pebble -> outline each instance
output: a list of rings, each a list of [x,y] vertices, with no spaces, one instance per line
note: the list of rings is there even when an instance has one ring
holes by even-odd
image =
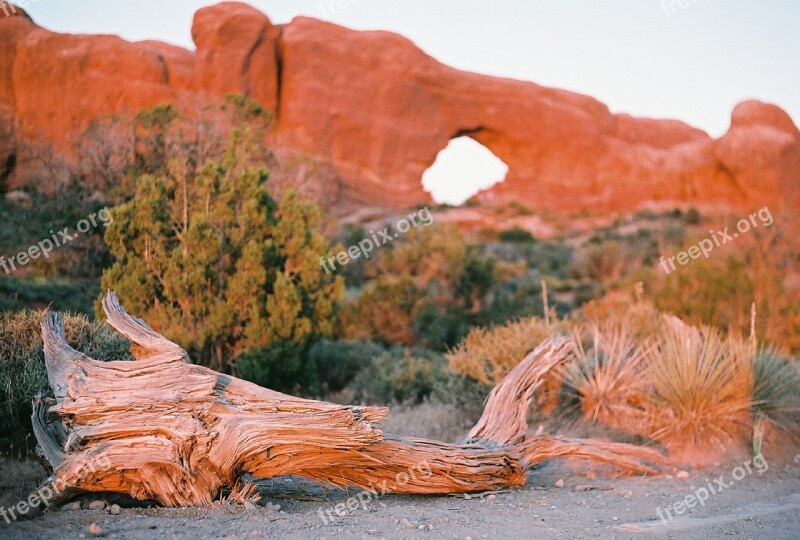
[[[91,502],[88,506],[89,511],[90,510],[100,510],[104,509],[106,505],[104,501],[100,500],[96,500]]]
[[[104,535],[104,531],[100,526],[93,522],[90,524],[88,528],[90,534],[95,537],[103,536]]]
[[[80,510],[81,508],[81,503],[78,501],[74,501],[76,502],[69,503],[63,506],[62,510],[65,511],[73,511]]]
[[[119,515],[121,511],[120,505],[116,504],[112,504],[109,508],[109,513],[113,515]]]
[[[555,482],[555,487],[562,488],[563,488],[565,484],[565,480],[562,478]]]
[[[684,479],[689,478],[689,474],[687,471],[681,470],[680,471],[679,470],[675,476],[675,477],[679,479]]]
[[[497,498],[497,496],[493,494],[491,494],[487,496],[487,501],[492,502],[494,502]]]

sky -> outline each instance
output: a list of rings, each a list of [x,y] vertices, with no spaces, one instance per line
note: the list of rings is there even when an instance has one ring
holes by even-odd
[[[591,95],[608,105],[612,112],[625,112],[638,116],[680,119],[719,137],[728,129],[731,110],[740,101],[753,98],[778,104],[800,124],[800,0],[506,0],[498,3],[485,0],[255,0],[248,3],[265,12],[277,24],[301,15],[323,19],[352,28],[390,30],[408,37],[429,54],[448,65],[470,71],[525,80]],[[188,0],[19,0],[37,23],[54,31],[74,33],[112,33],[130,40],[157,39],[193,49],[190,33],[193,12],[214,2]],[[456,145],[455,156],[438,181],[444,192],[436,200],[456,203],[461,195],[449,197],[447,185],[468,171],[496,174],[496,163],[480,161],[473,146]]]

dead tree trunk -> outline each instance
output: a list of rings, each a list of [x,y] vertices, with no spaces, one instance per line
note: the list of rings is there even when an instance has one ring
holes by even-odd
[[[46,367],[56,403],[38,402],[32,419],[42,454],[55,470],[53,478],[63,497],[84,492],[117,492],[169,506],[209,505],[224,488],[232,488],[246,472],[262,478],[295,474],[327,485],[369,488],[380,485],[391,492],[431,494],[484,491],[522,485],[533,465],[554,457],[576,457],[605,462],[636,473],[655,473],[647,463],[659,463],[662,455],[649,448],[598,441],[572,440],[539,434],[527,436],[526,414],[543,375],[570,355],[570,341],[560,338],[547,340],[526,357],[490,394],[482,418],[460,445],[386,435],[378,427],[389,411],[380,407],[344,406],[289,396],[190,363],[187,352],[123,310],[112,292],[102,302],[109,324],[131,341],[135,361],[98,362],[71,348],[65,340],[60,315],[49,313],[42,322]],[[408,474],[410,470],[420,470],[421,463],[429,474]]]

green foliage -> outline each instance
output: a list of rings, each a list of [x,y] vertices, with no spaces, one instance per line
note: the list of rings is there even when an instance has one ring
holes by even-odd
[[[524,263],[527,268],[535,271],[544,276],[549,276],[561,278],[568,278],[571,265],[574,258],[574,248],[561,241],[538,241],[534,243],[493,243],[483,246],[481,250],[482,256],[494,259],[499,262],[514,264]]]
[[[658,309],[685,317],[695,324],[710,324],[723,328],[738,328],[744,330],[749,326],[750,308],[755,299],[753,284],[750,279],[746,263],[730,253],[721,264],[712,260],[697,260],[663,277],[660,281],[651,280],[653,300]]]
[[[19,311],[25,309],[50,307],[57,311],[87,314],[93,313],[93,302],[99,293],[99,280],[79,280],[36,278],[0,278],[0,311]]]
[[[52,395],[48,383],[42,348],[40,321],[45,312],[28,310],[17,313],[0,313],[0,381],[3,391],[0,401],[0,432],[6,444],[22,438],[31,433],[30,417],[32,400],[37,394]],[[130,343],[102,322],[91,322],[83,315],[67,315],[64,319],[66,337],[71,346],[97,360],[121,360],[132,359],[128,351]]]
[[[501,231],[498,236],[498,239],[503,242],[509,242],[532,243],[536,241],[532,234],[528,231],[520,228],[513,228],[507,230]]]
[[[352,385],[357,400],[368,403],[419,403],[432,395],[436,389],[444,385],[450,376],[446,362],[442,356],[431,351],[394,347],[374,360],[372,364],[359,372]]]
[[[792,360],[783,357],[770,350],[764,350],[755,356],[753,363],[753,394],[752,413],[757,418],[764,418],[781,427],[800,430],[800,373]]]
[[[366,284],[368,279],[366,274],[368,259],[361,257],[349,261],[346,265],[337,267],[337,272],[342,274],[348,287],[361,287]],[[338,246],[344,246],[340,249],[333,249],[336,254],[350,246],[357,245],[368,236],[363,227],[347,223],[343,225],[340,229],[335,242]]]
[[[55,195],[45,195],[34,185],[25,189],[31,203],[11,202],[0,196],[0,220],[4,224],[0,229],[0,254],[7,259],[38,244],[42,240],[51,238],[66,227],[70,228],[72,237],[78,222],[103,208],[104,204],[93,198],[89,189],[82,185],[73,178]],[[103,267],[108,261],[108,251],[102,240],[104,228],[98,220],[98,227],[93,227],[86,233],[75,237],[70,242],[52,250],[47,257],[40,257],[11,272],[11,277],[25,277],[29,276],[85,279],[99,277]]]
[[[697,209],[692,206],[687,212],[684,217],[685,222],[689,225],[699,225],[702,221],[702,217]]]
[[[455,310],[469,311],[468,303],[472,288],[469,275],[479,275],[482,271],[475,267],[465,274],[465,268],[469,265],[468,246],[456,228],[435,225],[425,229],[414,229],[397,242],[384,246],[365,265],[365,274],[372,278],[364,287],[359,296],[345,306],[342,317],[343,334],[347,339],[377,340],[387,344],[396,343],[408,345],[415,343],[425,346],[442,347],[442,342],[427,343],[425,337],[441,338],[441,333],[448,334],[451,323],[444,322],[444,328],[430,329],[414,322],[422,316],[429,321],[436,317],[446,317]],[[419,330],[432,331],[428,336],[419,335]]]
[[[312,345],[308,353],[309,363],[314,366],[318,382],[323,392],[337,392],[347,387],[361,370],[371,365],[373,360],[381,356],[385,351],[383,347],[373,342],[355,341],[336,341],[324,339]]]
[[[335,317],[334,307],[343,289],[340,281],[324,274],[318,258],[329,250],[326,240],[317,232],[320,210],[288,190],[277,205],[266,191],[268,172],[262,165],[267,152],[260,143],[262,133],[257,124],[243,123],[231,130],[229,143],[196,167],[185,167],[182,150],[173,155],[166,134],[179,119],[168,106],[143,113],[138,120],[148,126],[146,144],[157,163],[147,166],[159,173],[137,177],[135,198],[113,209],[114,220],[104,237],[116,262],[103,273],[102,289],[115,289],[125,307],[186,348],[194,360],[217,369],[225,369],[230,361],[252,349],[239,367],[259,380],[288,382],[293,376],[303,377],[302,356],[310,342],[333,333]],[[260,108],[252,107],[238,114],[246,118],[259,114]],[[287,354],[286,366],[275,367],[279,354]],[[265,364],[259,368],[252,364],[258,360]]]
[[[444,226],[435,226],[409,235],[378,252],[364,266],[363,275],[367,278],[357,297],[344,307],[342,320],[343,334],[350,339],[374,339],[386,344],[415,345],[442,352],[454,347],[472,327],[505,322],[512,319],[533,315],[543,315],[544,309],[541,294],[541,281],[544,273],[566,277],[573,250],[562,243],[497,242],[488,244],[469,245],[457,229]],[[549,305],[563,315],[573,307],[550,296]]]
[[[264,387],[287,393],[299,393],[316,394],[319,390],[318,379],[312,365],[306,361],[306,347],[292,341],[278,341],[274,345],[266,347],[252,348],[237,358],[233,368],[235,375],[239,377]]]

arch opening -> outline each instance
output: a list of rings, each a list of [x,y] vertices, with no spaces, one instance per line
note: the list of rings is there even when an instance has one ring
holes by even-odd
[[[436,202],[458,206],[479,192],[505,180],[509,170],[509,166],[485,146],[468,136],[458,136],[450,140],[445,148],[439,152],[434,162],[422,175],[423,188]]]

